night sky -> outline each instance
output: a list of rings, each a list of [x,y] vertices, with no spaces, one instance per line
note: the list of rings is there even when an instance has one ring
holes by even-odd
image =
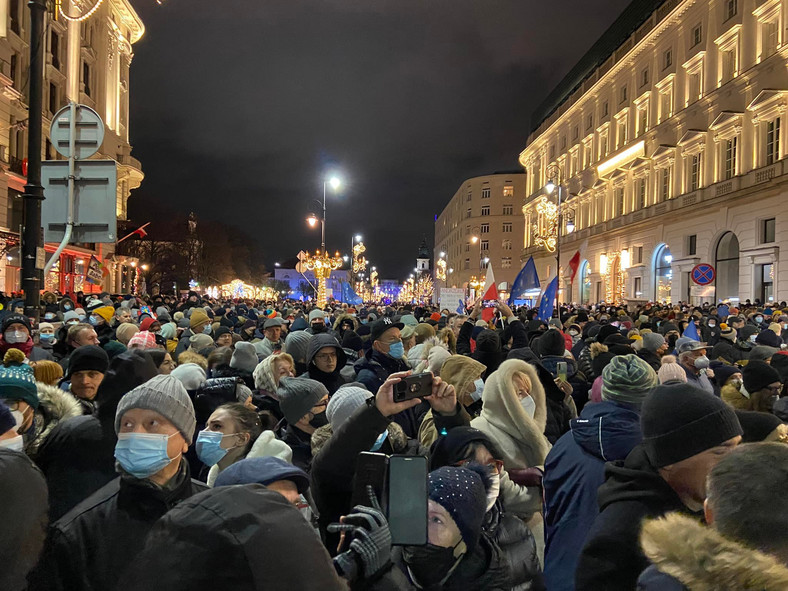
[[[378,266],[382,278],[402,278],[412,269],[423,234],[432,246],[433,220],[465,179],[497,170],[518,170],[517,155],[525,147],[531,112],[625,7],[629,0],[474,0],[285,0],[275,3],[258,0],[165,0],[161,7],[153,0],[134,0],[134,5],[146,25],[146,35],[135,45],[131,76],[131,143],[147,177],[128,202],[134,222],[153,222],[176,211],[194,211],[202,224],[216,219],[244,231],[263,248],[266,266],[320,245],[319,230],[310,230],[304,221],[313,199],[322,197],[322,177],[335,169],[346,180],[342,191],[328,196],[327,249],[348,252],[352,234],[364,234],[368,259]]]

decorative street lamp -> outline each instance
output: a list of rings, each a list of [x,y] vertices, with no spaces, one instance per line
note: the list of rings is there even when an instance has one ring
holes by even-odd
[[[343,260],[338,251],[333,257],[324,251],[316,251],[313,256],[307,252],[303,258],[302,263],[306,269],[313,271],[318,283],[317,304],[320,308],[324,307],[327,301],[326,288],[326,282],[332,271],[338,269],[342,264]]]
[[[319,219],[316,212],[310,212],[306,220],[310,227],[314,228],[319,220],[321,223],[321,253],[326,251],[325,244],[326,198],[327,186],[331,186],[332,190],[337,191],[341,185],[340,178],[333,176],[323,180],[322,215]],[[320,206],[320,201],[316,200],[314,202]]]

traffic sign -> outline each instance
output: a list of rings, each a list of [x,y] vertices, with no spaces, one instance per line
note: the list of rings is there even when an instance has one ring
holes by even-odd
[[[76,114],[75,121],[75,130],[76,134],[74,156],[77,160],[87,159],[98,151],[103,141],[104,135],[104,125],[100,116],[96,111],[84,105],[78,104],[74,106]],[[70,141],[71,105],[66,105],[54,115],[50,128],[50,140],[54,148],[62,155],[67,158],[71,157]]]
[[[706,263],[702,263],[693,267],[690,275],[692,280],[697,284],[703,286],[711,284],[715,279],[716,275],[714,267]]]

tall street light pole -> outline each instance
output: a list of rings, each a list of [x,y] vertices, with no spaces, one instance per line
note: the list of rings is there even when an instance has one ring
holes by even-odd
[[[44,18],[46,7],[45,0],[29,0],[28,4],[31,13],[29,86],[28,125],[28,160],[27,181],[23,197],[24,203],[24,225],[21,248],[22,260],[22,286],[25,296],[25,315],[37,321],[39,317],[40,281],[37,266],[38,252],[41,247],[41,204],[44,198],[44,192],[41,183],[42,116],[43,100],[42,94],[44,63],[43,47],[44,43]]]
[[[561,230],[563,221],[562,202],[562,187],[563,177],[561,168],[556,165],[548,166],[545,174],[549,177],[545,189],[549,195],[557,188],[557,220],[555,250],[556,262],[556,273],[558,280],[554,307],[560,319],[559,298],[559,294],[561,290],[560,244]]]

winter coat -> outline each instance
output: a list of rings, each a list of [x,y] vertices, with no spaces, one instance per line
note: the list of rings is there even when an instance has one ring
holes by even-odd
[[[642,349],[637,352],[637,356],[650,365],[655,372],[657,372],[661,366],[661,358],[655,353],[646,349]]]
[[[711,394],[715,394],[715,390],[713,385],[704,371],[701,371],[697,374],[686,368],[683,364],[679,363],[679,366],[684,370],[687,377],[687,383],[705,391]]]
[[[545,464],[545,475],[543,480],[545,504],[544,512],[546,536],[545,567],[545,580],[550,590],[569,591],[574,590],[574,574],[587,534],[599,512],[597,502],[597,490],[604,483],[605,462],[623,460],[642,439],[638,413],[614,402],[605,401],[585,406],[580,418],[570,421],[571,432],[563,435],[549,452]]]
[[[329,395],[333,395],[339,388],[347,382],[341,372],[347,361],[347,356],[337,340],[329,335],[323,334],[314,336],[310,341],[307,356],[307,365],[308,371],[303,377],[309,378],[320,382],[328,388]],[[334,371],[330,373],[322,372],[314,363],[314,358],[320,350],[327,347],[331,347],[335,349],[337,356],[337,362]]]
[[[146,479],[138,479],[125,475],[115,479],[79,504],[51,526],[44,552],[33,579],[31,591],[44,591],[113,590],[121,579],[125,569],[143,548],[145,537],[158,519],[180,502],[205,489],[205,485],[190,478],[188,463],[182,460],[180,470],[168,487],[163,488]]]
[[[499,346],[496,351],[488,350],[483,346],[481,351],[478,342],[475,350],[471,352],[470,341],[474,326],[473,321],[467,320],[461,327],[457,340],[457,353],[469,356],[485,365],[487,370],[482,377],[486,380],[507,358],[508,351]],[[511,350],[528,346],[525,325],[519,320],[513,320],[508,327],[508,333],[512,338]]]
[[[330,558],[313,530],[299,512],[282,495],[259,484],[248,484],[215,488],[185,500],[163,517],[152,529],[143,548],[120,582],[118,591],[149,591],[153,589],[172,591],[192,591],[206,589],[244,591],[324,590],[329,591],[347,590],[347,586],[337,575]]]
[[[749,354],[752,347],[748,343],[744,344],[740,342],[732,343],[726,339],[720,339],[718,343],[714,345],[709,356],[711,360],[721,359],[731,364],[735,364],[749,358]]]
[[[292,463],[306,472],[310,472],[312,460],[311,443],[311,436],[292,425],[285,425],[281,431],[281,440],[285,442],[292,450]]]
[[[752,403],[751,399],[743,394],[740,389],[731,384],[725,384],[721,390],[721,399],[735,409],[744,410],[752,410]]]
[[[735,591],[749,589],[763,591],[783,591],[788,588],[788,567],[775,557],[727,538],[711,527],[704,526],[696,520],[674,512],[661,519],[645,522],[641,542],[646,555],[653,564],[638,579],[637,591]]]
[[[588,534],[586,543],[581,553],[575,576],[575,587],[577,591],[630,591],[635,588],[638,576],[648,565],[648,560],[640,548],[638,540],[643,519],[647,517],[658,517],[673,511],[689,512],[677,494],[660,476],[656,467],[651,464],[642,445],[638,444],[624,461],[609,462],[605,468],[606,480],[597,493],[600,512]]]
[[[40,447],[60,421],[83,415],[83,409],[78,400],[70,393],[55,386],[49,386],[38,381],[36,385],[39,402],[39,406],[35,413],[33,423],[27,433],[23,434],[25,452],[35,460]]]
[[[245,456],[239,458],[238,461],[242,459],[262,457],[277,457],[290,463],[292,462],[292,450],[283,442],[277,439],[273,431],[266,430],[256,439],[251,448]],[[213,487],[215,482],[221,471],[218,464],[211,466],[207,478],[207,486]]]
[[[537,544],[533,534],[521,519],[503,510],[503,506],[500,500],[486,514],[482,527],[483,535],[489,536],[499,548],[510,566],[512,587],[512,591],[530,591],[543,588],[543,578],[537,554]]]

